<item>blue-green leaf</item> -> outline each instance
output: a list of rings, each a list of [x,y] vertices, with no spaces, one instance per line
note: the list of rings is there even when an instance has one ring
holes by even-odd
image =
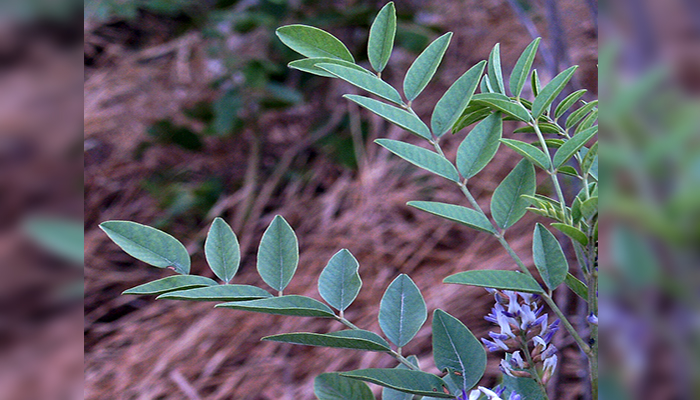
[[[309,73],[325,77],[337,78],[336,76],[318,67],[319,64],[335,64],[354,69],[369,75],[374,75],[373,73],[362,67],[354,63],[338,59],[323,57],[316,57],[314,58],[307,58],[293,61],[288,64],[289,68],[297,69]]]
[[[25,229],[32,238],[47,249],[55,254],[75,263],[82,265],[84,264],[84,229],[82,221],[58,217],[40,216],[29,217],[25,224]]]
[[[335,318],[335,314],[328,306],[321,302],[308,297],[295,295],[287,295],[283,296],[246,301],[240,301],[217,304],[215,307],[220,307],[255,312],[279,315],[310,317]]]
[[[565,123],[566,129],[569,129],[575,125],[579,122],[594,109],[598,106],[598,100],[595,100],[585,104],[570,114]]]
[[[462,272],[449,276],[442,281],[445,283],[459,284],[506,290],[512,290],[531,293],[543,293],[542,289],[535,279],[522,273],[514,271],[494,270],[477,270]]]
[[[464,179],[468,179],[472,177],[482,170],[491,160],[495,155],[499,146],[502,133],[502,121],[500,115],[496,114],[492,114],[474,127],[470,133],[465,138],[459,146],[456,158],[457,167]]]
[[[427,318],[427,310],[425,302],[420,291],[413,281],[406,274],[401,274],[390,284],[383,296],[380,304],[379,319],[379,323],[382,330],[390,341],[399,347],[405,346],[416,334]]]
[[[340,375],[351,378],[366,381],[403,392],[424,396],[428,396],[442,398],[454,398],[455,396],[449,392],[446,382],[435,375],[419,371],[391,368],[393,369],[367,369],[344,372]]]
[[[306,332],[281,334],[265,337],[261,340],[289,343],[302,345],[361,350],[379,352],[387,352],[391,351],[389,343],[378,335],[369,331],[352,329],[325,334],[311,333]]]
[[[534,196],[536,188],[536,179],[535,170],[532,164],[527,160],[523,159],[518,164],[506,177],[496,189],[491,200],[491,213],[498,226],[503,229],[506,229],[514,224],[524,216],[530,203],[523,195]]]
[[[222,219],[217,217],[214,220],[208,233],[204,248],[206,258],[209,265],[215,275],[228,284],[232,280],[238,270],[240,262],[240,247],[236,236],[228,224]]]
[[[554,115],[554,119],[558,119],[580,99],[587,91],[586,89],[582,89],[572,93],[562,100],[559,104],[555,109]]]
[[[216,281],[205,277],[193,275],[178,275],[167,277],[131,288],[123,292],[122,294],[129,295],[158,295],[173,291],[210,286],[217,285]]]
[[[398,156],[415,165],[452,181],[459,182],[459,175],[455,166],[442,156],[434,152],[418,146],[399,141],[387,139],[377,139],[375,142]]]
[[[546,229],[543,225],[538,223],[535,228],[533,238],[533,260],[545,284],[552,290],[556,289],[565,279],[568,272],[568,263],[559,243],[554,235]]]
[[[525,49],[519,58],[510,76],[510,86],[511,94],[516,97],[520,97],[523,88],[531,69],[541,38],[535,38]]]
[[[130,255],[148,264],[161,268],[171,268],[181,274],[188,274],[190,270],[190,257],[184,245],[172,236],[155,228],[129,221],[108,221],[100,224],[100,228],[121,248]]]
[[[420,120],[417,116],[397,107],[386,104],[377,100],[366,97],[355,95],[347,95],[342,96],[348,99],[367,109],[385,119],[410,132],[420,137],[428,140],[432,139],[431,133],[427,125]]]
[[[501,63],[500,48],[500,44],[498,42],[493,48],[490,54],[488,62],[488,81],[491,87],[494,92],[500,93],[505,95],[505,88],[503,78],[502,68]]]
[[[578,152],[586,143],[596,135],[599,127],[595,126],[577,134],[563,144],[555,154],[553,160],[554,168],[559,168]]]
[[[362,283],[358,272],[359,264],[353,255],[346,249],[342,249],[333,256],[319,276],[318,285],[319,292],[323,299],[329,304],[340,311],[345,310],[355,299],[359,293]]]
[[[291,227],[284,218],[278,215],[274,219],[263,235],[259,248],[258,253],[257,269],[264,282],[274,289],[281,292],[288,285],[297,269],[299,257],[298,241],[294,232]]]
[[[448,372],[451,380],[456,383],[459,388],[467,391],[479,382],[485,371],[487,358],[483,345],[462,322],[442,310],[438,309],[434,311],[432,327],[433,337],[433,354],[436,366],[439,370]]]
[[[392,52],[396,30],[396,10],[393,2],[389,2],[380,10],[370,28],[368,43],[368,56],[371,66],[375,71],[380,72],[384,69],[388,62]]]
[[[276,34],[283,43],[293,50],[302,55],[313,58],[318,57],[325,57],[341,59],[350,62],[354,62],[354,58],[345,45],[335,37],[329,33],[317,28],[310,26],[296,24],[281,27],[276,30]]]
[[[443,58],[452,37],[452,33],[448,32],[433,41],[416,59],[407,72],[403,83],[404,93],[406,97],[409,101],[413,101],[423,90],[431,80]]]
[[[384,387],[382,390],[382,400],[413,400],[414,395],[407,393]],[[413,355],[406,358],[413,365],[420,369],[417,357]],[[402,369],[404,370],[409,369],[405,364],[401,363],[395,369]]]
[[[471,209],[461,206],[438,202],[420,201],[412,201],[407,203],[408,205],[430,213],[467,226],[474,229],[491,234],[495,233],[493,226],[483,214]]]
[[[516,140],[508,139],[501,139],[500,141],[504,144],[541,168],[548,171],[551,165],[550,158],[540,149],[528,143]]]
[[[314,378],[314,393],[319,400],[374,400],[375,398],[372,392],[367,384],[361,381],[342,376],[338,373],[324,373]]]
[[[577,278],[570,273],[568,273],[565,279],[565,283],[573,292],[586,301],[588,301],[588,289],[587,285]]]
[[[352,68],[339,65],[329,64],[318,64],[317,67],[327,71],[336,76],[358,87],[385,99],[400,105],[403,104],[400,94],[390,85],[374,75],[370,75]]]
[[[490,107],[495,110],[500,111],[518,120],[525,122],[529,121],[531,117],[529,111],[520,104],[514,102],[506,96],[499,93],[481,93],[473,96],[472,103],[477,104],[482,104]]]
[[[184,290],[180,289],[160,295],[157,299],[183,300],[188,301],[243,301],[273,297],[270,293],[260,288],[249,285],[242,285],[230,284],[228,285],[221,285],[201,287]]]
[[[583,246],[586,246],[588,243],[588,238],[584,232],[577,228],[573,226],[561,223],[553,223],[550,225],[563,233],[570,238],[575,240]]]
[[[431,119],[431,125],[433,133],[438,137],[449,131],[468,105],[476,89],[485,67],[485,61],[481,61],[458,78],[444,94],[435,106]]]
[[[534,100],[532,108],[532,115],[536,121],[550,106],[572,77],[578,66],[573,66],[558,75],[549,82],[541,91]]]

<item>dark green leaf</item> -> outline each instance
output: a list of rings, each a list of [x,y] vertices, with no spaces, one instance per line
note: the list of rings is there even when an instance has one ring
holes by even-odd
[[[278,215],[274,219],[263,235],[258,252],[257,270],[267,285],[280,292],[288,285],[297,269],[299,257],[298,241],[294,232],[291,227],[284,218]]]
[[[260,288],[254,286],[229,284],[230,285],[220,285],[203,287],[185,290],[180,290],[169,292],[161,295],[156,299],[184,300],[187,301],[245,301],[273,297],[270,293]]]
[[[587,91],[586,89],[582,89],[572,93],[560,102],[558,106],[556,107],[554,115],[554,119],[558,119],[578,101]]]
[[[562,166],[557,169],[557,172],[567,175],[577,177],[579,176],[578,171],[573,167],[566,165]]]
[[[485,67],[485,61],[482,61],[466,72],[459,78],[452,85],[444,94],[435,106],[431,119],[431,126],[434,134],[438,137],[449,131],[468,105],[475,91],[482,73]]]
[[[452,37],[452,33],[450,32],[441,36],[434,41],[418,56],[409,69],[403,82],[404,94],[409,101],[413,101],[423,90],[431,80],[441,62]]]
[[[588,288],[585,283],[584,283],[568,272],[565,280],[565,284],[576,294],[583,299],[587,301],[588,299]]]
[[[548,134],[560,134],[561,132],[559,128],[555,124],[539,122],[538,127],[541,133]],[[536,133],[535,127],[529,125],[524,127],[513,130],[514,133]]]
[[[314,299],[308,297],[295,295],[286,295],[284,296],[246,301],[232,302],[218,304],[214,307],[220,307],[255,312],[279,315],[310,317],[335,318],[333,311],[326,305]]]
[[[544,87],[534,100],[532,108],[532,114],[535,119],[539,118],[550,106],[572,77],[578,66],[573,66],[553,78],[548,85]]]
[[[317,64],[317,67],[327,71],[336,76],[354,85],[378,96],[398,104],[403,104],[400,94],[391,86],[374,75],[370,75],[352,68],[339,65],[329,64]]]
[[[399,347],[405,346],[416,334],[427,318],[427,310],[425,302],[420,291],[413,281],[406,274],[401,274],[391,283],[385,292],[380,303],[379,320],[379,324],[382,330],[390,341]]]
[[[440,378],[432,374],[418,371],[399,369],[364,369],[341,373],[342,376],[365,381],[373,383],[400,391],[425,396],[429,396],[441,398],[454,398],[447,388],[447,384]]]
[[[281,334],[265,337],[261,340],[298,344],[301,345],[351,349],[380,352],[387,352],[391,351],[389,343],[385,340],[373,332],[361,330],[346,330],[342,331],[325,334],[311,333],[291,333]]]
[[[478,383],[485,371],[487,358],[486,353],[482,344],[465,325],[456,318],[441,310],[437,309],[434,313],[432,326],[433,338],[433,353],[436,366],[440,371],[448,371],[452,380],[458,383],[458,387],[464,390],[468,390]]]
[[[368,385],[361,381],[341,376],[339,373],[325,373],[318,376],[314,379],[314,393],[319,400],[374,400],[375,398]]]
[[[500,111],[518,120],[526,122],[530,120],[531,117],[529,112],[521,105],[514,102],[508,97],[498,93],[481,93],[473,96],[473,103],[486,105],[497,111]]]
[[[598,197],[594,196],[582,202],[580,207],[581,213],[583,218],[587,220],[595,216],[598,212]]]
[[[547,398],[544,394],[540,385],[532,378],[521,378],[511,377],[505,374],[503,376],[503,386],[506,387],[502,398],[508,398],[513,391],[520,395],[522,400],[546,400]]]
[[[468,285],[506,290],[512,290],[531,293],[543,293],[542,289],[535,279],[522,273],[514,271],[492,270],[477,270],[462,272],[449,276],[442,281],[448,283]]]
[[[185,246],[172,236],[155,228],[128,221],[108,221],[100,224],[100,228],[121,248],[130,255],[148,264],[161,268],[171,268],[181,274],[188,274],[190,270],[190,258]]]
[[[468,126],[474,123],[482,120],[492,114],[491,108],[486,107],[480,107],[475,111],[468,113],[463,114],[460,118],[455,124],[452,129],[453,134],[458,132]]]
[[[474,229],[493,234],[495,232],[493,226],[484,215],[472,209],[461,206],[437,202],[419,201],[412,201],[407,203],[408,205],[430,213],[467,226]]]
[[[581,163],[581,170],[583,175],[589,174],[591,170],[594,165],[597,167],[598,142],[596,141],[591,147],[590,149],[586,150]],[[594,176],[597,177],[597,171]]]
[[[370,28],[368,43],[368,56],[371,66],[375,71],[380,72],[384,69],[388,62],[393,48],[396,31],[396,10],[393,2],[389,2],[380,10]]]
[[[456,158],[457,166],[464,179],[468,179],[472,177],[482,170],[491,160],[495,155],[498,149],[502,132],[502,121],[500,115],[493,114],[475,126],[472,130],[465,138],[459,146]]]
[[[527,160],[523,159],[518,164],[506,177],[496,189],[493,194],[491,201],[491,213],[498,226],[503,229],[507,229],[514,224],[524,216],[527,208],[531,202],[521,196],[526,195],[531,196],[535,194],[536,186],[536,179],[535,170],[532,164]]]
[[[553,223],[550,225],[563,233],[570,238],[575,240],[583,246],[586,246],[588,243],[588,237],[582,231],[577,228],[567,224],[559,223]]]
[[[517,61],[510,78],[510,86],[511,94],[516,97],[520,97],[523,88],[533,63],[541,38],[537,38],[527,46]]]
[[[414,396],[411,394],[384,387],[382,390],[382,400],[413,400]],[[417,357],[413,355],[406,358],[413,365],[420,369]],[[395,368],[404,370],[409,369],[405,364],[401,363]]]
[[[543,169],[548,170],[551,165],[550,158],[540,149],[528,143],[510,139],[501,139],[500,141],[507,146]]]
[[[383,118],[412,133],[424,139],[431,140],[432,136],[428,127],[417,116],[397,107],[386,104],[377,100],[361,96],[350,94],[342,96],[369,110]]]
[[[335,64],[354,69],[358,71],[363,72],[369,75],[373,75],[371,72],[360,66],[354,63],[338,59],[323,57],[318,57],[314,58],[309,58],[292,61],[288,65],[288,67],[321,76],[335,78],[336,76],[316,66],[319,64]]]
[[[566,129],[569,129],[575,125],[579,122],[598,105],[598,100],[594,100],[584,105],[570,114],[566,121],[565,125]]]
[[[598,109],[596,108],[591,111],[591,113],[576,127],[575,132],[576,135],[594,126],[594,125],[598,118]]]
[[[173,291],[196,288],[217,285],[216,281],[205,277],[193,275],[178,275],[167,277],[131,288],[123,292],[122,294],[129,295],[158,295]]]
[[[419,167],[455,182],[459,182],[459,175],[456,168],[444,157],[434,152],[418,146],[399,141],[387,139],[377,139],[375,142],[398,156]]]
[[[240,247],[236,236],[228,224],[222,219],[217,217],[214,220],[208,233],[204,248],[206,258],[209,265],[215,275],[228,284],[232,280],[238,270],[240,262]]]
[[[362,283],[358,272],[359,264],[353,255],[346,249],[342,249],[333,256],[319,276],[318,285],[319,292],[323,299],[329,304],[340,311],[345,310],[355,299],[359,293]]]
[[[558,168],[568,161],[572,157],[590,140],[596,135],[599,127],[595,126],[577,134],[565,142],[555,154],[553,160],[554,168]]]
[[[531,86],[533,93],[533,94],[536,98],[539,94],[541,90],[541,84],[538,73],[536,69],[535,68],[532,72],[531,79]]]
[[[490,54],[488,62],[488,81],[493,91],[500,93],[505,95],[505,89],[501,64],[500,49],[500,45],[498,42],[493,48]]]
[[[552,290],[556,289],[565,279],[568,272],[568,264],[566,258],[556,237],[541,224],[538,223],[535,228],[533,236],[533,260],[545,284]]]
[[[280,40],[291,49],[304,56],[313,58],[318,57],[325,57],[341,59],[350,62],[354,62],[354,58],[342,42],[332,35],[320,29],[311,26],[301,25],[287,25],[277,29],[276,33]]]

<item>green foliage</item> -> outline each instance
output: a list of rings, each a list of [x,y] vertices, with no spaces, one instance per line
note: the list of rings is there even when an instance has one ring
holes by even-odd
[[[260,288],[250,285],[228,284],[223,285],[200,287],[192,289],[182,290],[185,288],[180,288],[175,291],[170,291],[157,297],[157,299],[179,300],[192,301],[226,301],[224,302],[252,300],[273,297],[270,293]]]
[[[457,168],[464,179],[468,179],[472,177],[482,170],[494,157],[498,149],[502,133],[502,121],[500,115],[494,113],[475,126],[472,130],[465,138],[459,146],[456,159]]]
[[[541,39],[537,38],[528,45],[519,58],[515,65],[510,77],[510,89],[513,96],[520,97],[523,88],[533,64]]]
[[[511,290],[529,293],[543,293],[542,289],[535,279],[530,276],[514,271],[475,270],[462,272],[449,276],[442,281],[445,283],[449,283],[476,286],[506,290]]]
[[[432,151],[407,143],[395,140],[387,139],[377,139],[375,142],[395,154],[407,161],[419,167],[427,170],[437,175],[441,176],[454,182],[459,182],[459,175],[455,166],[442,156]]]
[[[504,230],[513,225],[525,215],[529,202],[523,195],[527,195],[531,196],[535,194],[536,186],[536,179],[534,167],[530,162],[524,159],[511,171],[496,189],[491,200],[491,210],[492,216],[498,226]]]
[[[157,280],[126,290],[121,294],[138,295],[159,295],[170,292],[179,291],[195,288],[206,287],[212,286],[218,284],[213,280],[205,277],[190,275],[178,275],[174,276],[171,276]]]
[[[82,224],[78,221],[59,217],[36,216],[26,220],[24,227],[27,233],[39,244],[48,250],[72,262],[82,266],[84,262],[84,233]]]
[[[541,168],[547,170],[551,167],[551,159],[541,150],[531,144],[516,140],[510,139],[501,139],[500,141],[511,149],[513,150]]]
[[[314,393],[319,400],[374,400],[375,398],[369,387],[363,382],[345,377],[337,373],[325,373],[316,377],[314,381]]]
[[[534,119],[537,120],[550,106],[572,77],[577,67],[573,66],[558,75],[542,89],[535,99],[532,106],[532,114]]]
[[[335,314],[327,305],[311,298],[297,295],[286,295],[278,297],[236,302],[230,302],[217,304],[216,307],[230,308],[234,309],[268,314],[292,316],[307,317],[335,318]]]
[[[425,302],[420,291],[413,281],[406,274],[401,274],[391,283],[385,292],[381,300],[379,312],[379,323],[382,330],[390,341],[400,348],[410,342],[427,319],[427,310]]]
[[[352,254],[348,250],[344,249],[334,255],[328,263],[320,275],[318,285],[319,292],[323,299],[333,307],[341,312],[348,308],[358,295],[362,286],[362,282],[358,272],[359,264]]]
[[[296,344],[300,345],[315,346],[361,350],[379,352],[387,352],[391,351],[389,344],[382,338],[373,332],[361,330],[353,330],[352,329],[327,334],[307,333],[292,333],[269,336],[262,339],[262,340]]]
[[[430,213],[444,218],[487,233],[495,233],[493,227],[486,216],[474,210],[461,206],[437,202],[419,201],[410,201],[408,205]]]
[[[313,58],[318,57],[325,57],[338,59],[354,63],[354,59],[352,55],[344,44],[334,36],[320,29],[310,26],[297,24],[285,26],[277,29],[276,34],[281,41],[291,49],[304,56]]]
[[[271,223],[263,235],[258,252],[258,257],[257,268],[260,275],[269,286],[277,291],[282,292],[289,283],[297,269],[299,258],[299,253],[298,242],[295,234],[290,225],[280,216],[276,216]]]
[[[227,283],[231,281],[237,272],[240,262],[240,247],[236,236],[228,224],[222,218],[215,218],[208,233],[204,248],[207,261],[210,267],[217,277]]]
[[[341,375],[346,377],[365,381],[400,391],[418,395],[442,398],[453,398],[454,396],[449,392],[446,382],[437,376],[427,373],[413,370],[395,369],[365,369],[341,373]]]
[[[486,353],[482,344],[462,322],[442,310],[438,309],[434,311],[432,327],[433,335],[433,355],[437,368],[448,373],[445,378],[455,383],[457,387],[466,390],[476,385],[482,377],[486,368]]]
[[[361,72],[356,69],[334,64],[318,64],[318,67],[360,88],[394,103],[401,105],[403,102],[399,93],[390,85],[375,76]]]
[[[396,21],[396,10],[393,2],[389,2],[378,13],[370,29],[368,43],[368,57],[373,69],[379,73],[386,67],[392,52],[395,38],[397,22]]]
[[[431,119],[431,127],[435,136],[438,137],[449,131],[468,105],[477,87],[481,75],[487,62],[482,61],[470,69],[466,72],[452,84],[437,103],[433,111]]]
[[[533,259],[536,266],[546,285],[552,290],[556,289],[564,280],[568,272],[568,263],[561,247],[555,236],[542,225],[538,223],[535,228],[533,236]]]
[[[434,75],[446,51],[452,36],[451,32],[441,36],[431,43],[416,59],[408,70],[403,83],[404,94],[409,101],[413,101],[426,87]]]
[[[401,109],[381,102],[370,98],[361,96],[348,94],[343,96],[346,98],[369,110],[385,119],[410,132],[424,139],[431,140],[431,133],[427,125],[420,120],[417,116]]]

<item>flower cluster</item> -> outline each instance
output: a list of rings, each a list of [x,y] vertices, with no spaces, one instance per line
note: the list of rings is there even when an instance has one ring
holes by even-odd
[[[485,317],[486,320],[495,324],[500,328],[499,332],[489,331],[490,339],[481,339],[490,352],[502,350],[509,353],[501,362],[499,368],[505,374],[512,377],[527,377],[535,379],[543,383],[547,382],[556,368],[558,360],[556,347],[550,343],[554,335],[558,331],[560,322],[559,318],[549,324],[548,314],[542,314],[543,308],[539,303],[540,298],[537,294],[524,293],[504,290],[486,289],[494,295],[496,302],[490,314]]]

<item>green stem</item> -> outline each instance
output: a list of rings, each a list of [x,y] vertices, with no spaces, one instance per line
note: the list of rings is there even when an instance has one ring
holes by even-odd
[[[590,274],[588,282],[588,293],[589,315],[598,316],[598,271],[596,263],[597,250],[593,243],[593,226],[589,231],[588,257]],[[591,352],[589,356],[590,379],[592,395],[592,399],[598,399],[598,350],[599,346],[598,341],[598,327],[597,323],[590,323],[590,340]]]
[[[541,146],[544,152],[550,160],[550,168],[548,172],[550,176],[557,195],[559,201],[561,206],[562,212],[567,221],[570,219],[566,211],[566,203],[564,195],[557,177],[556,171],[554,168],[554,164],[544,137],[536,121],[532,120],[530,124],[534,129],[538,137]]]

